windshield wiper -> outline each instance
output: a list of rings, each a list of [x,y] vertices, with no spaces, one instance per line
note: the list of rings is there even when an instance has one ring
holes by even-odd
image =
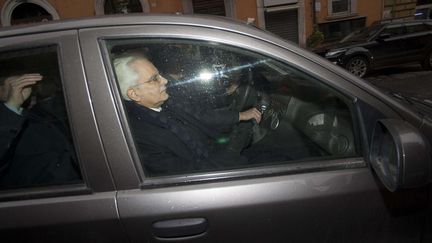
[[[422,115],[426,115],[426,114],[430,116],[432,115],[432,100],[426,99],[422,99],[415,97],[404,95],[400,93],[396,92],[390,92],[389,94],[398,99],[399,100],[405,101],[405,103],[407,103],[419,109],[417,109]]]

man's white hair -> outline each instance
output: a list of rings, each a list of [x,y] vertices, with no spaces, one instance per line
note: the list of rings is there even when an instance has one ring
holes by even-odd
[[[115,59],[114,62],[114,67],[117,78],[118,83],[122,97],[126,100],[131,100],[128,95],[127,93],[128,89],[134,86],[138,85],[138,74],[130,65],[131,62],[142,59],[147,60],[145,57],[135,56],[128,56],[124,57],[120,57]]]

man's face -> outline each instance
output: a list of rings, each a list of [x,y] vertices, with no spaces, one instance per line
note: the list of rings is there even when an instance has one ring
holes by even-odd
[[[138,85],[131,87],[128,91],[128,96],[133,100],[143,106],[150,108],[158,108],[167,100],[169,96],[166,91],[167,80],[159,74],[158,70],[157,70],[152,63],[147,60],[140,59],[134,61],[129,64],[138,74]]]

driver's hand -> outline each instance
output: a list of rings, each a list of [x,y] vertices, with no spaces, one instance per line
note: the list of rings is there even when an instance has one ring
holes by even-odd
[[[7,104],[18,109],[22,106],[22,105],[29,97],[32,91],[31,86],[42,80],[43,76],[37,73],[31,74],[26,74],[19,76],[13,76],[6,79],[4,83],[4,98]]]
[[[260,123],[261,119],[261,114],[258,110],[258,109],[254,107],[247,110],[239,113],[239,121],[245,121],[253,119],[255,119],[257,123]]]

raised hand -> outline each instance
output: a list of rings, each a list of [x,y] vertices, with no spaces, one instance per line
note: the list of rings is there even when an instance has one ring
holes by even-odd
[[[31,86],[42,80],[43,76],[37,73],[33,73],[31,74],[26,74],[18,76],[13,76],[6,79],[4,83],[4,97],[8,105],[13,107],[19,109],[26,100],[30,97],[32,90]]]

